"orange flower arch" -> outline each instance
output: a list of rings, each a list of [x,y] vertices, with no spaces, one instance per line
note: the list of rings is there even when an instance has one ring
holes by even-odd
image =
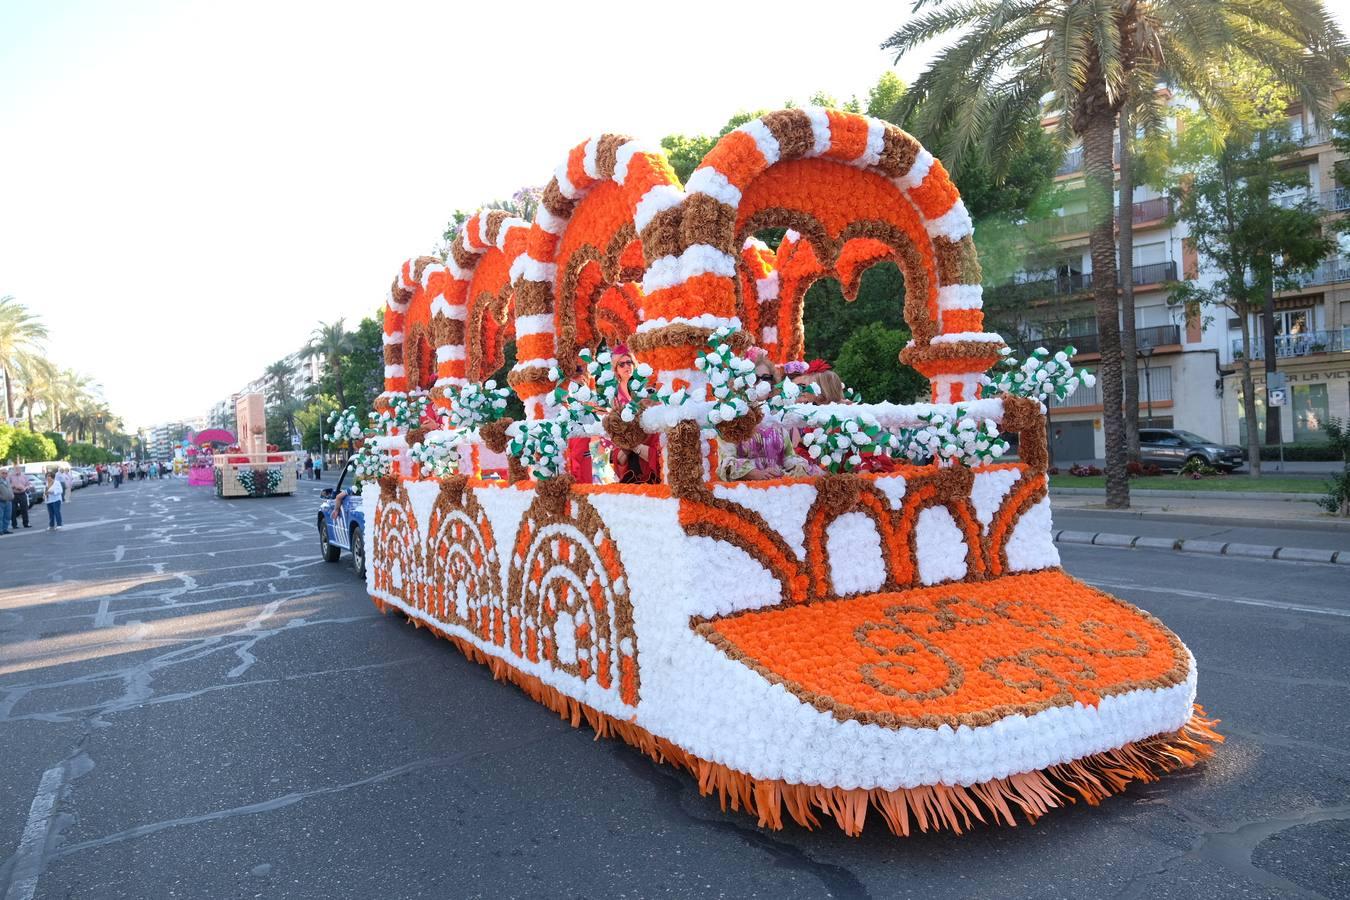
[[[818,278],[833,274],[852,298],[865,269],[882,261],[896,261],[906,280],[904,315],[915,339],[900,357],[931,380],[934,401],[955,402],[976,398],[980,374],[998,360],[1003,341],[982,328],[980,274],[969,216],[946,171],[914,138],[892,125],[855,114],[814,108],[781,110],[747,123],[721,138],[682,188],[661,151],[619,135],[602,135],[574,146],[548,183],[533,224],[485,209],[467,222],[443,267],[423,258],[406,264],[394,286],[385,318],[387,392],[424,386],[420,350],[405,353],[406,330],[423,327],[434,337],[438,388],[483,378],[500,363],[501,342],[514,331],[519,360],[508,378],[533,418],[542,417],[554,367],[602,339],[624,340],[670,384],[696,382],[693,359],[713,330],[723,326],[743,328],[779,361],[802,356],[801,302],[807,287]],[[756,229],[788,226],[800,239],[785,241],[776,254],[752,239]],[[418,370],[419,383],[409,385],[409,362]]]

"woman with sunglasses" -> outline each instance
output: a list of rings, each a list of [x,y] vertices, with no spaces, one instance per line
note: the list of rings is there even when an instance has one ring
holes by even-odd
[[[611,463],[620,483],[631,484],[657,484],[661,483],[660,438],[655,434],[650,434],[644,443],[632,450],[615,447],[612,452]],[[635,370],[635,359],[625,344],[617,344],[611,352],[617,381],[617,401],[620,406],[630,403],[631,397],[628,387]]]

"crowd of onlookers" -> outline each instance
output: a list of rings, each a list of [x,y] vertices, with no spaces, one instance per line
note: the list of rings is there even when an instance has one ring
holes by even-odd
[[[50,465],[35,465],[27,467],[20,465],[0,466],[0,535],[6,535],[20,527],[31,528],[30,514],[33,507],[41,503],[47,511],[49,531],[63,528],[64,510],[75,490],[88,485],[112,484],[116,488],[129,481],[163,478],[174,473],[172,463],[153,460],[143,460],[81,467]]]

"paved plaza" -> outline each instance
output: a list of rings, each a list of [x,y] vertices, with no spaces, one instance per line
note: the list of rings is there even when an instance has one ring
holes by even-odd
[[[320,484],[304,481],[293,497],[226,501],[176,479],[79,490],[66,510],[66,528],[50,534],[40,507],[30,529],[0,542],[0,898],[300,897],[1221,897],[1350,896],[1350,668],[1345,648],[1350,632],[1349,569],[1337,566],[1070,545],[1060,547],[1068,572],[1156,614],[1183,639],[1200,662],[1200,699],[1228,739],[1210,762],[1103,802],[1059,810],[1031,825],[897,839],[878,826],[851,840],[834,829],[765,831],[743,814],[723,811],[688,776],[561,720],[424,630],[376,612],[348,563],[321,562],[314,520]]]

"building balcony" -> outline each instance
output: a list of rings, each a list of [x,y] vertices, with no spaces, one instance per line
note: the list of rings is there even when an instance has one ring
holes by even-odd
[[[1055,176],[1063,176],[1075,174],[1081,172],[1084,166],[1084,153],[1082,145],[1066,149],[1063,160],[1055,172]],[[1118,166],[1120,158],[1120,144],[1117,139],[1113,145],[1113,155],[1112,160],[1114,165]]]
[[[1100,354],[1099,335],[1094,331],[1085,334],[1056,337],[1043,337],[1036,340],[1019,342],[1017,346],[1021,356],[1025,357],[1038,348],[1043,347],[1052,353],[1073,345],[1078,356]],[[1180,344],[1180,325],[1164,325],[1136,329],[1136,347],[1147,345],[1156,348]]]
[[[1277,359],[1304,357],[1315,354],[1350,351],[1350,325],[1338,331],[1314,331],[1291,335],[1277,335],[1275,339]],[[1252,360],[1265,360],[1264,342],[1254,336],[1252,343]],[[1232,340],[1232,354],[1234,358],[1243,358],[1241,338],[1237,338]]]
[[[1018,301],[1030,301],[1055,296],[1068,296],[1092,291],[1094,283],[1093,273],[1068,273],[1059,275],[1010,282],[991,288],[991,294],[996,294],[999,300]],[[1176,261],[1166,261],[1132,267],[1132,283],[1137,286],[1162,283],[1176,279]],[[1121,284],[1118,273],[1117,283]]]
[[[1043,239],[1049,239],[1072,234],[1080,234],[1088,232],[1092,226],[1091,214],[1087,212],[1076,212],[1027,223],[1022,227],[1027,235]],[[1170,198],[1162,197],[1134,203],[1132,209],[1132,220],[1136,224],[1158,221],[1170,217],[1172,208]]]
[[[1171,199],[1167,197],[1160,197],[1134,203],[1132,209],[1132,219],[1135,224],[1166,219],[1172,214],[1172,208]]]
[[[1339,187],[1332,190],[1315,194],[1309,190],[1299,190],[1271,198],[1272,204],[1282,207],[1291,207],[1303,202],[1310,200],[1316,203],[1319,208],[1327,212],[1343,212],[1350,209],[1350,188],[1344,187]]]
[[[1301,287],[1331,284],[1350,280],[1350,257],[1341,256],[1327,259],[1319,265],[1311,273],[1298,277],[1295,281]]]
[[[1072,174],[1081,171],[1083,167],[1084,154],[1082,146],[1067,149],[1062,161],[1055,174],[1058,176]]]

